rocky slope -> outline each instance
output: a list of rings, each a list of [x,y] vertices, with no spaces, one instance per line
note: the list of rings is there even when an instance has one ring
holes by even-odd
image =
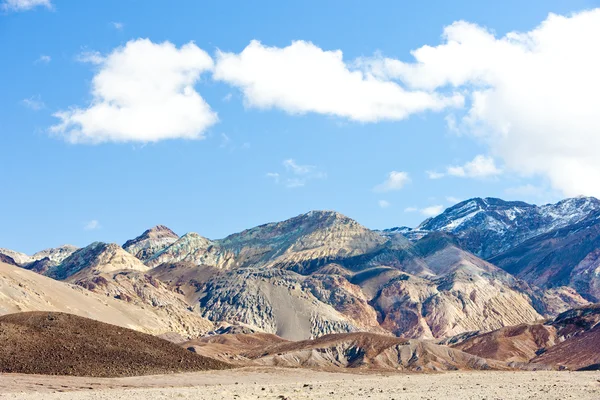
[[[366,333],[351,333],[326,335],[313,340],[295,341],[287,341],[273,335],[257,333],[253,334],[225,334],[196,339],[181,345],[203,355],[227,361],[241,366],[260,365],[287,367],[300,367],[333,369],[344,368],[414,371],[472,370],[503,369],[509,368],[505,363],[485,359],[448,347],[425,341],[405,339]]]
[[[312,211],[308,213],[282,222],[266,224],[229,236],[222,240],[212,241],[194,233],[184,235],[180,239],[148,261],[147,265],[156,266],[165,263],[184,261],[223,268],[237,268],[261,266],[266,267],[271,266],[293,270],[305,274],[312,272],[324,265],[335,262],[339,259],[348,259],[372,252],[381,247],[387,240],[380,235],[364,227],[347,217],[332,211]]]
[[[94,242],[88,246],[76,251],[57,265],[48,269],[45,274],[50,277],[61,280],[69,278],[77,274],[82,270],[82,275],[89,275],[122,270],[129,270],[146,271],[150,269],[138,259],[122,249],[119,245],[99,242]]]
[[[600,369],[600,357],[597,351],[600,340],[600,306],[595,304],[566,311],[555,318],[544,323],[528,324],[502,328],[498,330],[486,333],[473,332],[466,336],[449,339],[446,343],[456,342],[453,347],[474,355],[481,357],[531,366],[533,368],[565,368],[573,370],[584,368],[589,369]]]
[[[161,251],[179,239],[179,236],[167,227],[163,225],[159,225],[145,231],[139,236],[134,239],[128,241],[122,246],[124,250],[130,253],[143,262],[147,261],[157,253]]]
[[[31,256],[8,249],[0,248],[0,254],[12,258],[16,264],[25,268],[36,270],[37,273],[42,270],[46,270],[51,266],[56,266],[78,249],[76,246],[68,245],[64,245],[56,248],[51,248],[40,251]]]
[[[167,313],[163,313],[157,308],[135,304],[104,295],[94,294],[80,286],[57,281],[22,268],[0,263],[0,315],[28,311],[54,311],[70,313],[115,325],[121,326],[152,334],[161,334],[169,332],[177,332],[187,337],[194,337],[212,329],[212,324],[208,323],[197,315],[190,312],[190,318],[196,319],[197,323],[192,324],[179,322]],[[198,329],[203,325],[207,329]]]
[[[493,198],[475,198],[464,201],[449,208],[436,217],[428,219],[421,224],[414,230],[404,230],[404,234],[412,238],[420,238],[430,232],[439,231],[451,233],[459,239],[463,248],[483,258],[488,259],[509,249],[533,237],[570,225],[575,224],[585,219],[591,214],[600,210],[600,201],[590,197],[580,197],[563,200],[555,204],[539,206],[521,202],[509,201]]]
[[[415,245],[399,234],[381,235],[338,213],[323,211],[308,213],[282,222],[263,225],[220,240],[210,240],[196,234],[186,234],[147,262],[151,266],[160,265],[149,273],[185,294],[187,302],[198,307],[201,314],[212,321],[240,322],[289,339],[305,339],[331,333],[362,331],[380,332],[384,329],[395,334],[415,338],[443,337],[471,330],[492,330],[503,326],[534,321],[541,318],[533,303],[535,299],[540,312],[545,312],[542,295],[535,296],[529,286],[490,264],[459,248],[450,237],[424,239]],[[568,306],[556,304],[554,308],[564,310]]]
[[[491,330],[504,326],[533,321],[542,318],[534,307],[529,289],[513,277],[496,267],[459,248],[446,235],[433,235],[418,241],[415,247],[430,268],[437,275],[426,279],[405,273],[397,272],[388,279],[379,280],[376,292],[371,287],[370,292],[375,296],[369,301],[382,315],[382,326],[397,335],[418,338],[440,338],[478,329]],[[374,272],[370,277],[352,280],[362,286],[368,286],[381,277]],[[390,275],[390,271],[383,270],[381,272]]]
[[[512,274],[539,286],[549,288],[560,286],[570,286],[591,301],[600,301],[600,211],[579,222],[532,238],[513,248],[489,260]]]

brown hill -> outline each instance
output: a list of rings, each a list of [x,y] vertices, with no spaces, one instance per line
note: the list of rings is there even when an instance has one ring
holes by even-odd
[[[465,352],[486,358],[511,362],[527,362],[536,356],[541,349],[553,346],[559,342],[558,336],[555,327],[541,324],[522,324],[516,326],[506,327],[470,338],[454,347]]]
[[[457,343],[452,347],[477,356],[502,361],[527,363],[534,368],[545,367],[575,369],[587,368],[592,369],[600,369],[600,354],[597,350],[600,345],[600,303],[573,309],[562,313],[553,320],[548,321],[543,324],[524,324],[516,326],[502,328],[491,332],[480,334],[475,332],[467,337],[450,339],[449,343]]]
[[[573,370],[583,369],[596,370],[600,369],[600,353],[598,350],[600,347],[600,326],[597,326],[591,330],[570,338],[559,344],[548,349],[540,355],[531,360],[531,364],[537,364],[554,365],[558,367]]]
[[[228,364],[195,354],[163,339],[124,328],[65,313],[39,312],[27,312],[0,316],[0,372],[112,377],[141,375],[229,368]]]
[[[305,367],[323,369],[354,368],[384,370],[419,371],[509,369],[506,363],[482,358],[445,346],[422,340],[408,340],[401,338],[362,332],[360,333],[330,334],[312,340],[294,341],[286,341],[274,335],[262,334],[249,334],[221,335],[194,340],[182,345],[192,347],[198,353],[234,362],[239,365],[258,365],[288,367]]]

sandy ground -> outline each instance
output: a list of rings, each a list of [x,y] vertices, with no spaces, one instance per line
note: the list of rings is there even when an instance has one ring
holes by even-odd
[[[0,375],[0,398],[5,399],[233,399],[366,399],[537,399],[600,399],[600,372],[451,372],[431,374],[364,374],[334,373],[301,369],[245,368],[236,370],[125,378],[87,378],[5,374]]]

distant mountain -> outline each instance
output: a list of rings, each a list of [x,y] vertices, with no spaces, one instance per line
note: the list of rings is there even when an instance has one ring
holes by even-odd
[[[124,250],[118,245],[99,242],[94,242],[87,247],[77,250],[59,264],[48,269],[45,274],[46,275],[56,279],[63,280],[71,277],[81,271],[85,274],[93,273],[109,272],[119,270],[131,270],[146,271],[150,269],[136,258]]]
[[[367,331],[376,332],[387,330],[397,335],[419,338],[441,337],[475,329],[495,329],[502,326],[539,319],[546,310],[543,297],[523,282],[460,248],[453,237],[429,237],[413,244],[398,232],[381,233],[369,230],[350,218],[332,211],[313,211],[281,222],[266,224],[217,240],[211,240],[194,233],[186,234],[147,261],[147,265],[157,268],[149,273],[175,285],[176,289],[185,291],[188,302],[199,305],[200,314],[213,321],[223,320],[251,325],[289,339],[301,339],[339,332]],[[554,305],[562,311],[571,304]]]
[[[544,233],[528,240],[489,260],[512,274],[543,288],[551,288],[559,286],[569,286],[575,289],[585,297],[594,302],[600,301],[600,211],[579,222]]]
[[[51,248],[40,251],[31,256],[11,250],[0,248],[0,255],[4,255],[9,257],[19,266],[39,272],[43,272],[52,266],[56,266],[78,249],[76,246],[68,245],[64,245],[56,248]]]
[[[506,201],[494,198],[473,198],[457,204],[445,210],[442,214],[426,220],[413,230],[404,230],[404,234],[413,240],[418,239],[431,232],[440,231],[451,233],[459,239],[462,247],[484,259],[488,259],[514,247],[533,237],[580,222],[595,212],[600,211],[600,200],[590,197],[578,197],[564,200],[557,203],[539,206],[517,201]]]
[[[600,224],[600,202],[592,198],[568,199],[553,205],[538,206],[489,198],[477,198],[458,204],[436,217],[427,220],[416,229],[402,228],[374,231],[335,211],[313,211],[282,221],[265,224],[215,240],[192,232],[179,237],[165,226],[156,226],[121,245],[96,242],[79,250],[69,247],[41,252],[31,257],[8,251],[1,253],[25,261],[21,266],[54,278],[76,284],[98,294],[152,310],[161,320],[169,320],[177,332],[192,336],[207,330],[212,323],[228,323],[294,340],[311,338],[337,333],[366,332],[417,339],[448,338],[474,331],[485,332],[553,317],[570,308],[586,305],[600,296]]]
[[[128,241],[121,247],[125,250],[144,262],[150,259],[157,253],[161,251],[179,239],[179,236],[167,227],[163,225],[159,225],[147,230],[134,239]]]

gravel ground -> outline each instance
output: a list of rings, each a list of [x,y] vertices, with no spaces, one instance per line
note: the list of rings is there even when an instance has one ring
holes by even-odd
[[[451,372],[431,374],[358,374],[325,372],[302,369],[244,368],[245,369],[125,378],[89,378],[10,374],[0,375],[0,398],[13,399],[241,399],[367,399],[548,399],[600,399],[600,372],[550,372],[546,371],[528,372]]]

